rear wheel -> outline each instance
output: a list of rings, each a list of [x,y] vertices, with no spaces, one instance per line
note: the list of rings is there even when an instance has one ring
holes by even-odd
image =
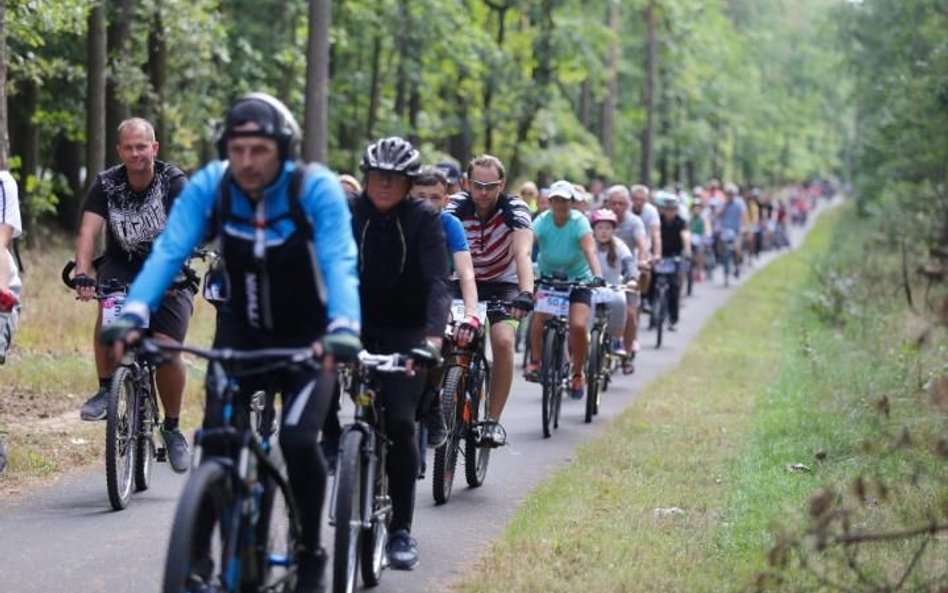
[[[542,426],[544,438],[549,438],[554,424],[556,394],[560,391],[560,377],[559,358],[556,351],[558,345],[557,333],[554,325],[549,325],[544,330],[542,345],[541,374],[542,390]]]
[[[665,321],[667,310],[667,287],[663,285],[656,289],[657,294],[655,303],[653,306],[653,314],[655,317],[656,341],[656,349],[660,348],[662,344]]]
[[[135,383],[128,367],[120,367],[114,374],[109,393],[106,421],[106,472],[108,496],[113,509],[122,510],[127,506],[131,493],[135,468],[135,450],[136,446],[135,431],[136,402]]]
[[[163,593],[184,593],[188,591],[221,590],[225,589],[225,574],[237,581],[240,575],[230,575],[230,558],[224,558],[224,543],[235,512],[235,497],[228,472],[220,463],[210,461],[199,466],[191,475],[180,498],[173,522],[164,574]]]
[[[732,253],[729,247],[725,253],[722,263],[723,272],[724,280],[724,286],[728,288],[730,281],[730,269]]]
[[[300,542],[300,526],[298,514],[288,492],[284,492],[273,475],[265,475],[262,480],[265,489],[261,509],[261,513],[257,528],[256,564],[259,571],[262,589],[270,591],[291,592],[296,584],[295,554]],[[282,469],[283,463],[276,450],[271,455],[271,459],[278,468]]]
[[[471,378],[467,386],[468,396],[465,405],[465,424],[466,428],[465,451],[465,475],[467,483],[470,487],[480,487],[485,480],[491,451],[489,447],[481,446],[473,428],[488,418],[488,411],[491,398],[490,387],[490,370],[485,360],[481,357],[481,362],[476,362],[472,365]]]
[[[463,368],[456,366],[450,366],[446,372],[441,395],[441,410],[446,424],[447,438],[444,444],[435,450],[433,474],[432,478],[433,496],[436,504],[443,504],[448,501],[451,495],[459,451],[466,427],[464,421],[460,416],[458,410],[462,408],[458,403],[464,401],[463,386]]]
[[[333,593],[351,593],[355,590],[359,559],[360,539],[362,532],[361,503],[362,479],[362,460],[363,434],[357,430],[351,430],[343,435],[340,446],[335,480],[336,486],[334,516],[335,523],[333,563]]]
[[[392,506],[389,493],[385,459],[387,445],[380,439],[375,439],[376,462],[374,468],[365,462],[362,467],[363,495],[363,504],[371,504],[372,516],[370,528],[362,530],[360,548],[360,563],[362,579],[366,587],[376,586],[380,582],[392,511]],[[373,484],[371,488],[366,486]]]

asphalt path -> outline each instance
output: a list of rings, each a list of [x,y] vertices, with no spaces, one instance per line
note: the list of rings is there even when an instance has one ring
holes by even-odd
[[[499,536],[523,499],[555,470],[571,462],[576,448],[597,435],[610,419],[630,405],[651,381],[675,367],[686,347],[717,309],[724,306],[737,285],[724,289],[719,269],[714,281],[695,284],[693,296],[684,299],[678,332],[666,332],[662,349],[654,348],[654,332],[639,332],[643,348],[637,359],[635,375],[616,375],[608,392],[603,395],[600,413],[589,426],[583,422],[584,402],[564,399],[559,429],[548,439],[542,438],[540,388],[517,377],[502,420],[508,434],[508,445],[492,452],[486,481],[481,488],[467,488],[461,471],[449,503],[438,507],[433,502],[430,479],[418,482],[413,533],[419,544],[421,563],[413,572],[385,571],[380,585],[372,590],[379,593],[444,592],[452,580],[470,569],[486,546]],[[108,503],[103,467],[65,476],[48,489],[13,502],[0,511],[0,593],[150,593],[159,591],[171,524],[177,501],[187,476],[173,474],[166,464],[157,465],[150,490],[134,495],[127,510],[114,513]],[[744,272],[739,284],[780,254],[770,253]],[[792,229],[794,245],[801,240],[803,229]],[[323,530],[324,542],[331,542],[331,526]],[[434,455],[428,452],[429,467]]]

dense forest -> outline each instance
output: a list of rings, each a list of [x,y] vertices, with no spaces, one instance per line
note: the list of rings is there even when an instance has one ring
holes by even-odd
[[[120,119],[137,114],[155,121],[163,157],[189,170],[212,158],[215,128],[227,103],[243,92],[264,89],[285,100],[306,125],[305,153],[341,171],[353,171],[368,140],[397,133],[415,141],[430,162],[448,157],[464,162],[481,151],[496,154],[508,164],[510,178],[548,180],[564,177],[584,182],[596,177],[626,183],[695,185],[713,176],[767,186],[829,173],[851,182],[866,206],[886,201],[925,210],[932,235],[948,239],[946,173],[948,162],[948,3],[944,0],[275,0],[0,0],[0,36],[5,42],[0,101],[1,166],[12,168],[24,195],[25,222],[35,240],[41,228],[73,227],[87,175],[114,161],[114,131]]]

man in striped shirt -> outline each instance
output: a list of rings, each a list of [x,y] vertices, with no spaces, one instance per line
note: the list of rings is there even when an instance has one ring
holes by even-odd
[[[467,168],[466,190],[454,195],[445,210],[462,220],[474,266],[478,296],[481,301],[489,301],[496,298],[511,304],[504,313],[493,311],[489,312],[491,346],[493,357],[491,380],[491,400],[481,440],[482,444],[489,446],[505,445],[506,435],[499,420],[509,394],[513,376],[515,333],[520,319],[532,309],[534,281],[531,254],[533,240],[532,221],[528,205],[517,197],[504,192],[506,182],[504,165],[497,158],[489,155],[483,155],[474,159]]]

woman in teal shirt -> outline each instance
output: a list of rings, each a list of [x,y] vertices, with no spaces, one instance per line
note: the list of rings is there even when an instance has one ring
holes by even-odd
[[[602,276],[595,250],[595,243],[590,223],[584,214],[571,208],[571,202],[575,199],[573,186],[570,182],[562,180],[554,183],[549,190],[550,209],[536,218],[533,224],[535,239],[539,246],[538,266],[541,276],[563,276],[570,281],[588,282]],[[570,395],[575,399],[581,399],[585,391],[583,372],[588,344],[587,327],[590,313],[591,293],[590,288],[575,288],[570,292],[569,307],[569,345],[573,366]],[[549,314],[534,312],[530,335],[533,358],[524,371],[528,380],[538,381],[539,362],[538,358],[541,351],[542,327]]]

